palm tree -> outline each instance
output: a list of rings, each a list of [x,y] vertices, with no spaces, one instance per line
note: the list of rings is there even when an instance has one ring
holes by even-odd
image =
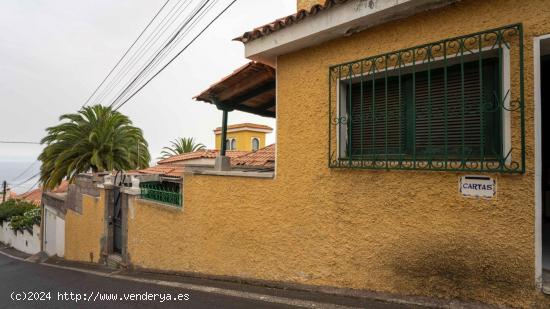
[[[66,178],[72,180],[77,174],[90,171],[95,172],[147,168],[150,160],[148,145],[143,136],[142,130],[134,126],[128,117],[106,106],[96,105],[83,108],[77,114],[65,114],[60,117],[61,124],[46,129],[47,135],[40,142],[46,145],[39,157],[42,164],[40,170],[40,179],[45,189],[52,189],[58,185]]]
[[[194,138],[178,138],[170,142],[172,146],[168,147],[163,147],[161,154],[161,159],[184,153],[194,152],[196,151],[205,149],[205,145],[201,143],[196,143]]]

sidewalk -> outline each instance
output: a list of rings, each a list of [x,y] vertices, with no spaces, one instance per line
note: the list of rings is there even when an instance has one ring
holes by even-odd
[[[41,264],[48,267],[59,268],[82,272],[99,276],[152,284],[174,288],[180,288],[193,291],[212,293],[229,296],[238,297],[278,304],[308,308],[394,308],[398,309],[405,308],[494,308],[486,305],[436,299],[396,297],[390,295],[373,293],[371,297],[361,296],[355,297],[308,291],[292,288],[278,288],[228,281],[198,278],[173,274],[165,274],[131,270],[114,270],[103,265],[68,261],[58,258],[50,258]],[[4,246],[0,246],[0,253],[30,262],[34,258],[29,255]]]

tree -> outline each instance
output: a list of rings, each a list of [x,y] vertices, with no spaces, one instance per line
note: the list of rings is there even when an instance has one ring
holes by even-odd
[[[167,147],[163,147],[161,154],[161,159],[167,158],[176,155],[184,153],[194,152],[196,151],[205,149],[205,145],[201,143],[196,143],[194,138],[178,138],[170,142],[171,146]]]
[[[42,162],[40,173],[40,179],[45,189],[53,189],[66,178],[72,180],[77,174],[90,171],[97,172],[119,170],[139,169],[148,167],[150,159],[148,145],[143,136],[142,130],[134,126],[129,118],[117,111],[113,111],[110,107],[96,105],[83,108],[77,114],[65,114],[59,118],[62,123],[46,129],[47,135],[40,142],[46,145],[38,159]]]

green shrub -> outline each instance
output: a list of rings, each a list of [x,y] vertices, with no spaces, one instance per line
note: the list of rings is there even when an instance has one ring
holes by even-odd
[[[40,225],[41,217],[40,213],[40,209],[35,207],[35,208],[27,211],[22,215],[12,216],[10,222],[10,226],[12,230],[17,231],[17,230],[22,231],[26,229],[31,233],[33,232],[33,225]]]
[[[10,200],[0,204],[0,225],[4,221],[11,221],[12,217],[17,216],[23,216],[28,210],[39,209],[35,205],[24,201],[16,200]]]

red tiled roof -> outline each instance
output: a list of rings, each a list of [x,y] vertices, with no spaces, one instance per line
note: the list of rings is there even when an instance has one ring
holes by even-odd
[[[163,165],[168,163],[183,162],[189,160],[204,158],[214,158],[218,156],[219,150],[208,149],[204,150],[201,150],[193,152],[176,155],[170,157],[162,160],[157,163]],[[243,151],[230,151],[226,151],[226,156],[232,158],[244,155],[249,152]]]
[[[26,201],[36,205],[40,205],[43,191],[42,188],[38,188],[31,191],[18,196],[17,199]]]
[[[258,150],[233,159],[231,161],[232,164],[238,166],[268,167],[275,167],[275,156],[276,144],[272,144]]]
[[[38,188],[20,195],[18,195],[14,198],[32,203],[36,205],[40,205],[41,203],[41,199],[43,191],[42,187]],[[51,192],[58,193],[64,193],[68,191],[69,183],[68,181],[64,180],[63,180],[61,184],[52,190]]]
[[[308,10],[302,9],[295,13],[279,19],[267,24],[256,28],[251,31],[246,32],[241,36],[234,39],[243,43],[247,43],[258,38],[265,36],[299,22],[304,19],[308,17],[316,15],[321,12],[328,9],[346,2],[349,0],[327,0],[322,4],[317,4],[313,6]]]
[[[158,174],[166,176],[176,177],[180,177],[182,176],[184,171],[184,166],[179,166],[166,164],[164,165],[159,165],[140,170],[130,171],[127,172],[130,174]]]
[[[250,123],[240,123],[242,124],[238,124],[230,125],[228,126],[228,130],[232,129],[247,128],[259,129],[266,130],[272,130],[274,129],[270,127],[266,125],[265,125]],[[217,127],[214,131],[215,132],[221,131],[221,127]]]
[[[60,185],[52,190],[52,192],[57,193],[64,193],[68,191],[69,186],[69,182],[65,180],[60,184]]]

